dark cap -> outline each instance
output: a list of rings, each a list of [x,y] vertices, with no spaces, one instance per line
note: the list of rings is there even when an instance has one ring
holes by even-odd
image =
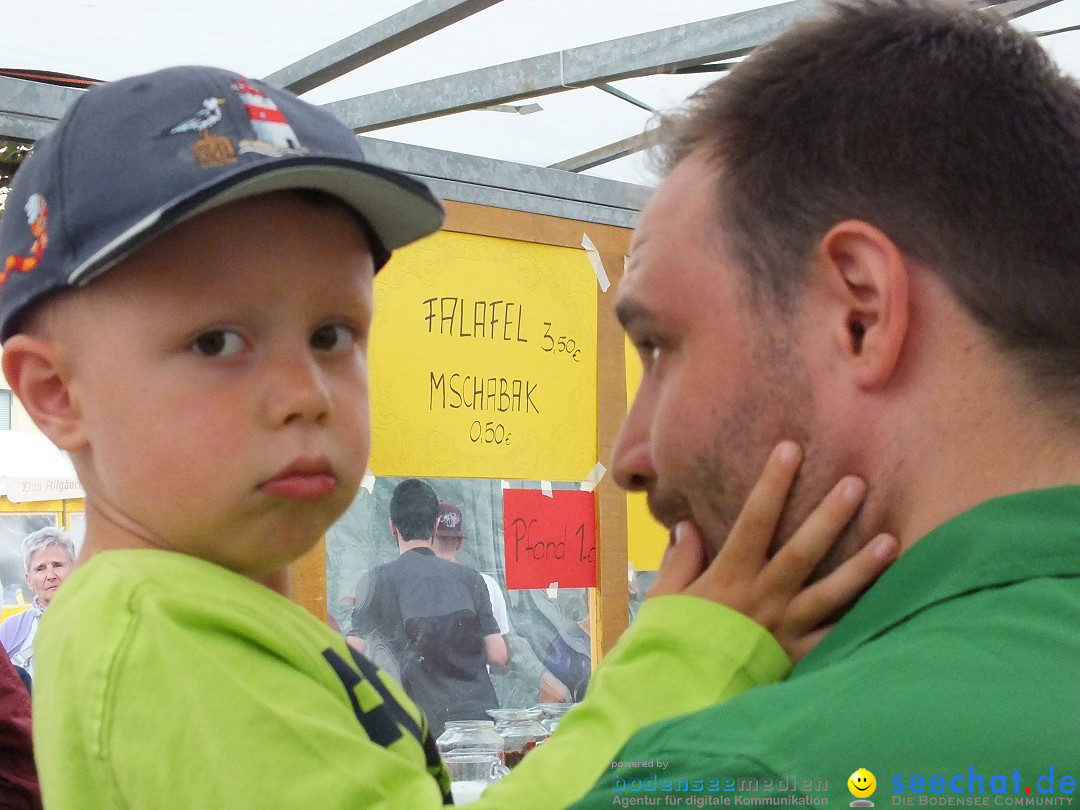
[[[452,503],[439,499],[439,515],[435,535],[437,539],[463,539],[467,538],[462,529],[462,514],[461,509]]]
[[[16,174],[0,232],[0,341],[15,333],[17,316],[38,301],[65,288],[85,285],[150,240],[191,217],[227,203],[266,192],[291,189],[314,189],[330,194],[354,209],[366,223],[377,270],[384,264],[390,252],[439,229],[445,216],[441,204],[426,186],[408,176],[367,162],[353,132],[335,117],[286,91],[216,68],[185,65],[90,88],[36,147]]]

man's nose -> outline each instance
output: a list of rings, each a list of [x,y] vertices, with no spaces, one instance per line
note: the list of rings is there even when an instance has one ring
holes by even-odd
[[[614,476],[617,484],[624,489],[633,491],[646,490],[655,478],[650,439],[651,416],[648,405],[639,391],[620,430],[614,447],[612,464]]]

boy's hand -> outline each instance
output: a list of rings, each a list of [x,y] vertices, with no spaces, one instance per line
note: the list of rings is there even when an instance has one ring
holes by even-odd
[[[682,593],[718,601],[746,615],[770,631],[794,662],[804,657],[832,628],[822,625],[865,590],[896,557],[900,543],[889,534],[879,535],[827,576],[803,588],[805,582],[853,516],[865,496],[866,486],[860,478],[849,476],[839,482],[771,559],[767,553],[801,459],[801,450],[788,440],[775,448],[716,558],[706,567],[706,544],[697,527],[687,520],[675,527],[675,543],[667,550],[657,579],[648,596]]]

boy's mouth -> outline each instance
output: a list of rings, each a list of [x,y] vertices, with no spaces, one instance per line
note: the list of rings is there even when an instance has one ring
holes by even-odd
[[[258,490],[272,497],[298,501],[313,501],[320,500],[330,495],[336,488],[337,480],[330,462],[324,457],[312,457],[298,459],[261,484]]]

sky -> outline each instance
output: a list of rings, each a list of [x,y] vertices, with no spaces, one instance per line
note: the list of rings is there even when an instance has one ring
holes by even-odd
[[[302,2],[230,0],[38,0],[4,14],[5,35],[0,67],[51,70],[107,80],[180,63],[214,64],[260,78],[411,5],[410,0],[306,0]],[[322,103],[541,54],[768,5],[767,0],[504,0],[492,7],[306,94],[308,101]],[[650,114],[591,87],[538,98],[542,111],[526,116],[489,111],[473,111],[373,132],[372,136],[535,165],[548,165],[643,131]],[[699,76],[656,76],[620,81],[616,86],[656,108],[670,108],[711,78]],[[1080,24],[1080,0],[1061,0],[1056,5],[1022,18],[1022,24],[1036,32]],[[654,180],[641,156],[622,159],[588,172],[595,175],[648,184]],[[1080,31],[1042,39],[1064,68],[1080,77]]]

